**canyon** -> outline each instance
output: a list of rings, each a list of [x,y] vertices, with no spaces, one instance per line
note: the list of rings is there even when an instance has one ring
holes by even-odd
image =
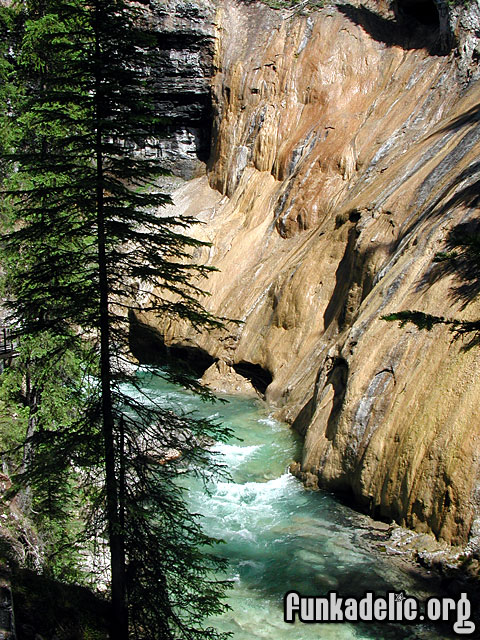
[[[217,391],[261,394],[277,416],[304,436],[303,457],[291,469],[311,488],[321,487],[346,497],[364,512],[457,545],[473,544],[480,532],[480,424],[477,404],[480,392],[480,353],[441,325],[426,331],[385,321],[382,316],[407,309],[473,321],[480,315],[475,278],[462,285],[458,273],[435,261],[436,254],[448,251],[453,232],[478,233],[480,104],[477,39],[480,11],[477,1],[454,9],[440,2],[336,2],[314,9],[308,5],[277,10],[259,2],[169,0],[151,4],[166,62],[158,81],[172,99],[160,108],[174,116],[163,159],[176,175],[173,204],[158,213],[194,216],[200,223],[191,232],[210,244],[192,255],[192,260],[218,269],[197,285],[207,293],[202,302],[214,315],[241,322],[226,322],[224,331],[196,331],[184,323],[143,313],[131,320],[132,351],[143,361],[160,363],[167,352],[180,354],[196,368],[196,374]]]

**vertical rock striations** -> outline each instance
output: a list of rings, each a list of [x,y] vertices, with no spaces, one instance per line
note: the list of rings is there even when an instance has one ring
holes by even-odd
[[[218,362],[207,374],[211,382],[215,371],[255,372],[269,404],[306,436],[300,474],[312,483],[350,494],[366,511],[459,544],[465,542],[479,510],[480,423],[477,403],[480,396],[480,357],[477,350],[464,351],[441,326],[428,333],[384,322],[381,315],[406,309],[469,319],[480,317],[480,305],[459,287],[455,273],[446,273],[432,261],[437,252],[447,250],[449,234],[455,229],[476,228],[480,172],[480,86],[473,81],[477,74],[473,38],[461,58],[444,51],[440,18],[435,18],[435,3],[423,2],[423,18],[410,7],[394,11],[389,2],[340,3],[306,15],[275,11],[262,4],[221,0],[217,15],[217,48],[212,86],[214,121],[208,176],[190,181],[175,194],[176,211],[194,214],[207,223],[199,233],[213,245],[194,260],[205,260],[220,269],[204,284],[210,295],[205,304],[217,314],[244,321],[220,334],[194,334],[184,326],[145,316],[138,321],[151,326],[164,344],[202,349]],[[454,26],[475,18],[476,2],[471,12],[457,10]],[[459,27],[453,35],[460,43],[467,32]]]

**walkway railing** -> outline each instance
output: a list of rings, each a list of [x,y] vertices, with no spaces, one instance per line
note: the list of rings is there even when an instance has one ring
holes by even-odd
[[[15,343],[13,339],[13,335],[9,326],[0,326],[0,359],[9,359],[16,355],[15,350]]]

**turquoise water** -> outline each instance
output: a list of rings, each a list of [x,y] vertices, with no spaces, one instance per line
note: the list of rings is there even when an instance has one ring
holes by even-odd
[[[341,595],[362,597],[367,589],[382,595],[389,590],[405,592],[423,599],[428,595],[415,573],[403,570],[379,553],[374,555],[365,542],[365,519],[324,492],[307,492],[301,483],[287,472],[288,464],[298,456],[300,442],[287,426],[271,418],[261,401],[230,397],[228,404],[204,404],[194,395],[143,374],[145,386],[154,391],[158,401],[167,408],[182,412],[197,411],[199,415],[221,420],[233,429],[238,439],[213,447],[212,455],[218,456],[229,465],[233,481],[213,483],[208,496],[201,483],[191,482],[188,494],[192,509],[204,515],[203,523],[208,534],[225,540],[219,552],[230,559],[230,576],[235,582],[228,601],[233,610],[212,622],[221,630],[232,631],[234,640],[267,639],[271,640],[352,639],[448,638],[424,625],[404,626],[389,624],[287,624],[283,622],[283,595],[292,588],[303,594],[323,596],[330,590],[337,590]]]

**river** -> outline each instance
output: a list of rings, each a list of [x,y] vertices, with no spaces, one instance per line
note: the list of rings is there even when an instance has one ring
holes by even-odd
[[[451,637],[423,624],[405,625],[372,623],[288,624],[283,622],[283,595],[291,589],[303,594],[324,596],[333,589],[342,595],[362,597],[367,589],[384,596],[387,591],[402,591],[422,599],[429,595],[429,582],[416,571],[393,561],[388,555],[373,551],[366,538],[376,533],[368,529],[367,518],[340,503],[329,493],[307,491],[299,481],[287,472],[288,464],[298,456],[301,443],[288,426],[273,419],[264,404],[259,400],[231,397],[226,404],[206,404],[196,396],[173,386],[156,377],[141,372],[143,384],[163,406],[181,412],[195,412],[224,422],[233,429],[237,439],[215,446],[211,455],[220,455],[230,468],[233,482],[216,482],[207,496],[201,483],[191,482],[188,493],[192,510],[202,514],[205,532],[226,542],[219,551],[230,560],[230,577],[235,582],[228,601],[233,609],[212,623],[221,630],[232,631],[234,640],[309,640],[313,639],[364,640],[403,639],[408,638],[435,639]]]

